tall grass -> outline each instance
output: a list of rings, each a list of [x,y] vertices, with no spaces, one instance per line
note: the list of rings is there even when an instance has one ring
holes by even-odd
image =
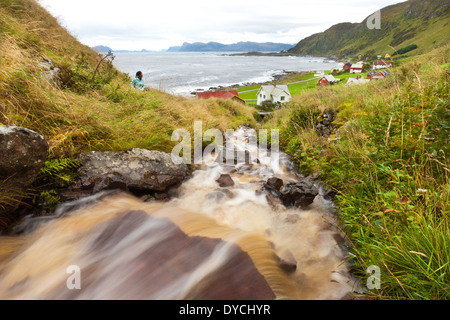
[[[57,21],[33,0],[0,0],[1,15],[0,44],[0,124],[24,126],[42,133],[50,144],[51,154],[55,157],[71,157],[81,152],[93,150],[103,151],[120,150],[136,147],[168,151],[176,144],[170,140],[173,130],[183,128],[193,132],[193,124],[194,120],[203,121],[204,129],[215,128],[224,130],[246,123],[254,124],[253,109],[231,101],[215,100],[203,101],[173,96],[155,89],[145,92],[139,92],[130,88],[129,77],[117,71],[109,63],[103,63],[94,82],[92,78],[100,58],[94,51],[81,44],[59,25]],[[59,87],[49,83],[43,76],[43,70],[40,66],[44,59],[51,59],[57,68],[61,69]]]
[[[304,174],[320,171],[324,182],[338,192],[335,201],[339,209],[340,218],[351,244],[355,272],[363,281],[368,278],[367,267],[375,265],[382,269],[381,289],[367,291],[365,296],[378,299],[450,299],[450,249],[449,245],[450,187],[449,181],[450,163],[448,156],[450,149],[449,46],[447,46],[411,61],[394,70],[391,78],[381,82],[374,82],[364,86],[323,88],[314,92],[308,92],[293,101],[287,109],[279,112],[269,122],[266,126],[278,126],[281,130],[281,143],[299,165]],[[341,128],[331,137],[321,137],[311,124],[318,115],[310,110],[322,111],[331,107],[337,114],[335,124]]]
[[[178,142],[171,141],[172,132],[176,129],[187,129],[191,134],[194,130],[194,121],[203,121],[203,130],[214,128],[225,130],[247,123],[254,125],[253,108],[236,102],[217,99],[207,100],[199,100],[173,96],[155,89],[143,92],[130,88],[131,79],[118,71],[109,63],[103,62],[97,70],[102,57],[69,34],[53,17],[34,0],[0,0],[0,125],[17,126],[25,127],[36,131],[44,136],[50,145],[50,160],[61,159],[76,159],[79,153],[93,151],[118,151],[134,148],[142,148],[170,152]],[[60,68],[59,81],[51,83],[46,79],[42,65],[45,60],[51,60],[56,68]],[[0,208],[10,203],[15,197],[9,189],[0,189]],[[46,190],[39,191],[51,198],[55,190]]]

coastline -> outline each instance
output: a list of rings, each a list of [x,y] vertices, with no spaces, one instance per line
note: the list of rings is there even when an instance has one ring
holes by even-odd
[[[202,92],[216,90],[228,91],[231,90],[237,90],[241,88],[252,86],[258,86],[262,85],[273,84],[277,82],[282,82],[290,77],[295,75],[308,74],[316,71],[289,71],[283,70],[283,73],[276,73],[272,75],[272,79],[267,81],[259,82],[247,82],[240,84],[235,84],[227,86],[222,86],[222,85],[211,87],[207,90],[199,89],[196,91],[192,91],[190,95],[194,95],[198,92]]]

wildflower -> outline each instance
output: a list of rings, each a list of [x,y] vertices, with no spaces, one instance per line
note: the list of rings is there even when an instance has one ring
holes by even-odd
[[[417,189],[416,193],[417,192],[419,194],[424,194],[428,191],[425,189],[419,189],[421,188]]]

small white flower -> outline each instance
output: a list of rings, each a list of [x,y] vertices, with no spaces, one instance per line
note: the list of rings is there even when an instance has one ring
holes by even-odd
[[[421,188],[417,189],[416,193],[417,192],[419,194],[424,194],[428,191],[425,189],[419,189]]]

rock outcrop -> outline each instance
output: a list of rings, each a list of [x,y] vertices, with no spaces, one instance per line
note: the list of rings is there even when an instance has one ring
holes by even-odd
[[[314,202],[315,197],[319,194],[319,189],[315,185],[315,181],[309,177],[307,177],[298,182],[294,183],[290,183],[285,185],[280,189],[281,197],[283,202],[286,207],[296,207],[304,209]]]
[[[42,74],[44,78],[54,85],[58,85],[60,78],[60,69],[55,67],[50,59],[46,58],[44,58],[40,64],[41,69],[42,68],[43,72]]]
[[[236,185],[232,178],[229,174],[222,174],[216,181],[219,185],[221,187],[228,187]]]
[[[150,192],[163,191],[182,182],[185,178],[187,174],[187,167],[184,163],[176,164],[172,161],[171,154],[158,151],[154,151],[134,148],[127,151],[117,152],[93,152],[81,154],[82,164],[78,171],[80,176],[76,183],[69,190],[64,193],[63,198],[66,200],[72,200],[106,190],[112,190],[116,189],[133,192]]]
[[[10,213],[18,207],[20,201],[26,193],[28,188],[34,181],[47,160],[49,147],[48,143],[43,136],[31,130],[25,128],[17,127],[0,126],[0,151],[2,156],[0,158],[0,192],[6,200],[0,204],[0,213]]]
[[[338,127],[334,122],[336,115],[334,110],[332,109],[326,109],[321,116],[320,116],[316,119],[315,126],[316,131],[321,135],[329,136]]]

